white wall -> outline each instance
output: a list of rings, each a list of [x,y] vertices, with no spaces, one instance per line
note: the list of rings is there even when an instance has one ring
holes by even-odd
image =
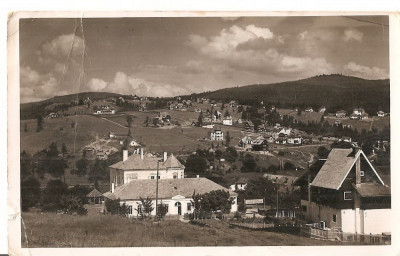
[[[165,199],[161,200],[161,199],[158,200],[158,204],[162,203],[168,205],[168,211],[167,215],[178,215],[178,206],[174,205],[178,202],[182,203],[181,204],[181,214],[182,216],[187,213],[193,213],[193,206],[189,207],[192,209],[188,210],[187,204],[191,202],[192,198],[184,198],[174,199],[170,198],[172,199]],[[137,203],[140,203],[140,200],[131,200],[129,201],[121,201],[121,204],[124,203],[129,206],[129,205],[132,206],[132,213],[133,214],[128,217],[137,217],[138,215],[137,210],[136,212],[137,207]],[[233,197],[233,203],[231,207],[231,212],[236,212],[237,210],[237,197]],[[155,209],[154,209],[151,214],[151,215],[155,216]],[[154,201],[153,199],[153,207],[155,207],[156,203],[155,199]]]
[[[391,214],[391,209],[372,209],[370,210],[365,210],[363,211],[364,223],[364,234],[380,234],[383,232],[390,232],[392,231]]]
[[[355,233],[356,231],[355,221],[356,215],[356,211],[352,209],[343,209],[345,210],[341,210],[341,211],[342,231],[345,232],[351,233]]]
[[[137,179],[150,179],[150,175],[155,177],[157,173],[157,170],[141,170],[139,171],[124,171],[124,181],[125,183],[130,182],[128,178],[134,176],[135,174],[137,175]],[[160,179],[173,179],[174,172],[178,174],[177,178],[184,178],[184,169],[169,169],[167,170],[159,170],[159,173]]]

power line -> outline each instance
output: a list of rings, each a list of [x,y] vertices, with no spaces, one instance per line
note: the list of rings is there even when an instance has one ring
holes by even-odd
[[[354,20],[361,22],[363,22],[377,25],[381,26],[390,27],[388,26],[390,25],[381,23],[365,20],[359,19],[352,17],[348,16],[344,16],[342,17]]]

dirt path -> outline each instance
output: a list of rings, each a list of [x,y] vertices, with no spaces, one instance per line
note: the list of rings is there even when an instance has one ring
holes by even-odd
[[[128,129],[129,127],[124,126],[118,123],[103,117],[98,117],[101,119],[108,121],[117,125],[123,128]]]

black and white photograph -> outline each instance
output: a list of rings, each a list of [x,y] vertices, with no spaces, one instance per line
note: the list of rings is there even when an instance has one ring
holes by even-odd
[[[16,85],[20,129],[15,131],[17,152],[15,162],[19,169],[13,176],[17,183],[19,196],[12,204],[20,214],[16,239],[22,249],[49,248],[160,247],[209,248],[230,247],[254,247],[335,246],[383,248],[392,245],[393,226],[391,172],[391,104],[391,100],[390,14],[362,15],[355,14],[331,15],[245,15],[135,15],[112,17],[70,15],[50,17],[26,14],[16,20],[18,81]]]

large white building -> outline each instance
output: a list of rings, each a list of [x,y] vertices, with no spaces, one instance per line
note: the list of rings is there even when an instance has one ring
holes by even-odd
[[[128,183],[133,180],[156,179],[157,173],[157,164],[159,169],[158,173],[159,179],[179,179],[184,178],[184,166],[176,158],[172,153],[169,157],[165,151],[163,157],[163,158],[147,155],[146,156],[141,148],[140,154],[135,154],[129,157],[127,149],[123,151],[123,160],[110,166],[110,180],[111,190],[112,190],[121,185]]]
[[[167,205],[167,211],[166,215],[178,215],[182,216],[187,213],[193,213],[194,209],[192,203],[192,197],[194,193],[198,194],[202,194],[210,192],[214,190],[223,190],[229,193],[233,201],[232,200],[231,212],[237,212],[237,195],[236,193],[221,186],[205,178],[186,178],[184,179],[160,179],[158,182],[158,204],[162,204]],[[147,179],[145,180],[133,180],[115,189],[114,193],[108,192],[104,194],[105,197],[111,199],[120,199],[120,203],[124,203],[128,206],[129,212],[128,217],[136,217],[140,216],[141,206],[140,198],[150,198],[152,201],[154,209],[155,208],[156,202],[156,180]],[[155,216],[155,209],[151,212],[151,215]]]
[[[109,199],[119,199],[121,204],[125,203],[128,207],[129,211],[128,217],[139,217],[141,210],[141,203],[140,198],[151,198],[154,209],[156,204],[157,170],[158,165],[158,204],[162,203],[168,207],[167,215],[183,215],[186,213],[193,213],[192,200],[193,194],[202,194],[210,192],[214,190],[223,190],[229,193],[233,201],[231,212],[237,212],[237,194],[205,178],[184,178],[184,167],[172,153],[168,156],[165,151],[162,158],[144,154],[142,148],[139,153],[128,157],[128,150],[123,151],[123,160],[110,166],[110,178],[111,190],[103,195]],[[151,214],[155,216],[155,208]]]

